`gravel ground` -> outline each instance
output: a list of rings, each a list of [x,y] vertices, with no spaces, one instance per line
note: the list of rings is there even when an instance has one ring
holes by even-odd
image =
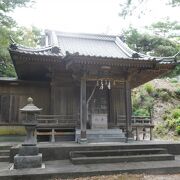
[[[143,174],[139,175],[131,174],[133,175],[129,174],[125,174],[121,175],[116,175],[102,176],[86,177],[71,179],[66,179],[69,180],[180,180],[180,174],[166,175],[145,175]],[[53,180],[61,180],[61,178],[56,178],[54,179],[50,179]]]

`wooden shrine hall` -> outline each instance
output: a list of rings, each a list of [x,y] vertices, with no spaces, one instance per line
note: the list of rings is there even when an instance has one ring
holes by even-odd
[[[77,142],[110,141],[123,141],[132,139],[132,116],[131,89],[136,87],[166,73],[175,67],[176,62],[174,57],[153,57],[136,52],[132,50],[117,36],[88,34],[76,34],[59,32],[47,30],[45,32],[45,43],[43,47],[39,48],[30,48],[19,45],[14,42],[10,45],[9,50],[18,78],[1,78],[0,89],[0,122],[6,124],[22,124],[23,117],[19,112],[19,108],[25,106],[27,97],[33,97],[35,105],[44,109],[37,118],[39,124],[39,128],[52,128],[55,134],[59,132],[59,129],[64,129],[64,133],[68,133],[67,129],[70,128],[75,132],[75,139]]]

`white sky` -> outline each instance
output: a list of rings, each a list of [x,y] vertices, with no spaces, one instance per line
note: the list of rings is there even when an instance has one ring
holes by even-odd
[[[145,25],[149,25],[153,22],[159,20],[168,16],[170,16],[172,20],[180,21],[180,8],[171,8],[167,6],[163,5],[162,0],[149,0],[149,3],[145,5],[151,8],[151,12],[149,12],[144,16],[139,19],[134,17],[129,18],[125,20],[121,19],[118,15],[120,11],[120,3],[124,0],[35,0],[36,2],[33,8],[18,8],[14,11],[13,16],[14,18],[20,25],[29,26],[33,25],[41,29],[51,29],[70,32],[98,33],[115,34],[120,33],[122,29],[127,27],[131,24],[135,27],[141,27]]]

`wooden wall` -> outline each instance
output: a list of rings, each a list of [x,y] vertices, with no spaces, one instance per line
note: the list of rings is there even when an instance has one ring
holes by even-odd
[[[78,116],[79,112],[80,96],[80,94],[79,87],[75,86],[60,86],[62,87],[57,87],[53,90],[55,91],[54,94],[55,101],[54,102],[54,114],[70,115],[77,114]]]
[[[42,113],[49,114],[49,103],[50,99],[49,92],[49,86],[39,83],[28,83],[24,84],[18,83],[10,83],[6,82],[8,83],[1,83],[0,88],[0,123],[21,123],[23,119],[23,115],[20,113],[19,108],[21,108],[25,105],[27,104],[27,98],[31,96],[34,100],[34,104],[39,107],[43,109]]]
[[[27,104],[27,98],[31,96],[34,100],[34,104],[39,107],[44,109],[40,114],[46,114],[69,115],[79,115],[80,109],[80,81],[74,81],[70,76],[66,79],[62,76],[58,75],[55,80],[51,85],[47,83],[29,83],[8,83],[8,82],[0,85],[0,123],[21,123],[24,116],[20,113],[19,108],[21,108]],[[100,99],[107,99],[107,111],[109,119],[108,120],[109,124],[115,125],[117,121],[117,114],[124,115],[125,110],[124,99],[124,91],[123,87],[114,87],[110,90],[102,91],[98,89],[96,90],[95,95]],[[93,86],[87,85],[87,100],[92,92]],[[105,95],[108,98],[104,98]],[[92,101],[93,99],[96,97],[92,97]],[[89,112],[93,112],[90,109]],[[91,108],[91,105],[88,107]]]
[[[126,114],[125,113],[125,108],[124,93],[124,88],[122,87],[118,87],[120,88],[112,88],[110,91],[110,108],[109,106],[110,112],[110,118],[109,122],[113,124],[116,124],[117,122],[117,114],[122,115]]]

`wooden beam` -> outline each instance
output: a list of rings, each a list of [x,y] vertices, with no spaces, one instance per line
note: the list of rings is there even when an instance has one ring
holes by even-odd
[[[131,121],[132,113],[132,109],[131,94],[131,89],[129,79],[131,78],[128,76],[125,77],[124,88],[124,93],[125,103],[125,107],[126,123],[126,142],[129,142],[127,141],[132,140],[132,126]]]
[[[80,99],[80,114],[81,130],[81,134],[80,138],[79,143],[85,143],[87,142],[86,131],[87,116],[87,112],[86,97],[86,82],[85,75],[81,78]]]

